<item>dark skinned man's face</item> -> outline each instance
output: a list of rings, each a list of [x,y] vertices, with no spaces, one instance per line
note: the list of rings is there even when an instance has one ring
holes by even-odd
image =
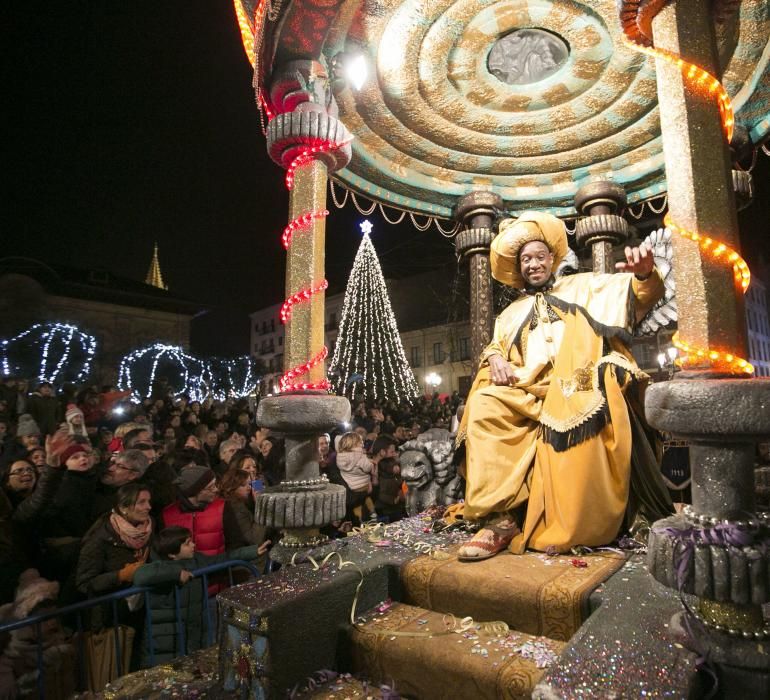
[[[521,274],[528,286],[537,288],[546,285],[550,279],[553,267],[554,257],[546,244],[541,241],[533,241],[524,245],[519,252],[519,262]]]

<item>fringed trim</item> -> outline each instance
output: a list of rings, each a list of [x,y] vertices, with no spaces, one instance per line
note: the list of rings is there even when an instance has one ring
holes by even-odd
[[[565,433],[578,428],[584,423],[591,420],[597,413],[601,411],[606,404],[606,400],[602,392],[596,390],[596,403],[583,411],[583,412],[572,416],[567,420],[560,420],[545,411],[541,411],[539,422],[545,427],[556,432]]]
[[[605,400],[594,413],[580,424],[566,432],[561,432],[541,423],[541,436],[544,442],[548,444],[557,452],[564,452],[599,434],[609,422],[609,408]]]
[[[625,373],[629,373],[635,380],[649,379],[648,375],[631,363],[628,359],[617,353],[612,353],[601,358],[594,369],[594,388],[600,393],[600,399],[594,407],[570,421],[569,427],[565,429],[566,423],[558,420],[542,411],[540,418],[540,430],[543,441],[552,446],[555,452],[563,452],[599,434],[610,422],[609,408],[606,398],[606,391],[603,368],[610,364],[616,368],[617,380],[622,384],[625,378]]]

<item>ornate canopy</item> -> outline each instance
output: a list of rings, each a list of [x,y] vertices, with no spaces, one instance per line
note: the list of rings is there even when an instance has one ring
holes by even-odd
[[[474,190],[489,190],[501,196],[508,210],[541,209],[562,216],[572,215],[575,191],[589,180],[610,178],[626,188],[630,204],[662,194],[666,189],[653,60],[625,45],[617,0],[305,0],[283,1],[234,0],[247,50],[255,66],[258,85],[269,88],[274,68],[294,59],[317,59],[332,78],[343,59],[363,55],[369,74],[359,91],[342,78],[330,81],[341,119],[354,136],[352,162],[334,175],[345,186],[377,201],[417,213],[449,218],[458,199]],[[745,126],[755,144],[764,138],[770,128],[770,5],[764,0],[742,0],[739,10],[718,26],[724,85],[733,99],[737,122]],[[266,89],[263,93],[268,110],[271,105]]]

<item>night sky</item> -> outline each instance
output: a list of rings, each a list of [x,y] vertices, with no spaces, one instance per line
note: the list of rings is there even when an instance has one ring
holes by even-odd
[[[251,69],[242,47],[232,4],[229,0],[76,1],[59,3],[31,1],[3,3],[3,78],[6,133],[2,255],[14,254],[89,268],[102,268],[127,277],[144,280],[155,239],[159,243],[161,268],[171,293],[207,305],[212,311],[192,324],[195,352],[233,354],[248,351],[248,312],[282,300],[284,253],[278,239],[287,219],[287,198],[282,171],[267,158],[251,84]],[[452,244],[433,228],[422,234],[409,225],[391,226],[374,215],[374,239],[386,276],[398,277],[452,262]],[[330,199],[327,238],[327,273],[334,292],[343,288],[360,236],[356,225],[362,218],[351,205],[337,211]],[[743,216],[746,253],[751,258],[767,247],[770,234],[770,160],[760,155],[756,200],[749,216]]]

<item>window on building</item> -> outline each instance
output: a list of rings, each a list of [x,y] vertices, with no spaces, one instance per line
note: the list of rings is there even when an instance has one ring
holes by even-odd
[[[470,359],[470,337],[466,337],[459,340],[459,361],[465,361]]]
[[[416,368],[421,366],[420,346],[412,346],[410,353],[410,363],[413,368]]]
[[[275,331],[275,320],[276,319],[272,318],[270,320],[270,331],[273,332]]]
[[[263,321],[262,324],[262,334],[265,334],[267,331],[267,325],[266,321]]]
[[[433,344],[433,360],[434,364],[439,364],[443,363],[444,359],[442,347],[442,343],[438,342]]]
[[[283,336],[279,336],[278,341],[278,345],[280,348],[283,344],[283,340],[284,340]]]

